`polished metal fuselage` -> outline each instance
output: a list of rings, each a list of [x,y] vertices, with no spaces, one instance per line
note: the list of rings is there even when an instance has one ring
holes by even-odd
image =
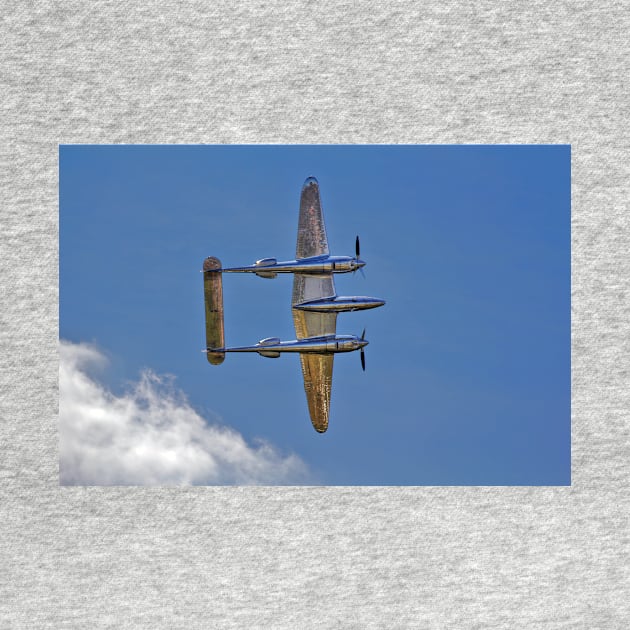
[[[247,352],[270,353],[301,353],[324,354],[331,354],[356,351],[367,345],[370,342],[353,335],[325,335],[327,336],[305,338],[305,339],[289,341],[263,340],[257,344],[250,346],[245,346],[229,348],[213,349],[207,349],[210,350],[224,352]]]
[[[343,256],[317,256],[313,257],[296,260],[259,264],[263,261],[259,261],[253,265],[238,267],[218,269],[214,271],[232,273],[269,273],[293,273],[312,274],[335,273],[347,273],[355,271],[366,265],[365,262],[355,257]]]
[[[296,309],[305,311],[326,313],[329,312],[337,313],[344,312],[350,312],[378,307],[384,305],[385,301],[378,298],[363,296],[336,296],[328,298],[324,298],[302,302],[293,306]]]

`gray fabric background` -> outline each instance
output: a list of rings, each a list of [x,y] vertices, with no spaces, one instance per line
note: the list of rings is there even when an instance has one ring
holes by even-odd
[[[442,2],[345,3],[207,2],[177,3],[169,0],[158,3],[79,2],[3,3],[0,40],[2,124],[0,150],[2,319],[1,334],[0,628],[372,628],[630,628],[628,519],[629,291],[628,220],[629,4],[621,2],[464,3],[456,9]],[[57,144],[78,143],[572,143],[573,174],[573,486],[565,488],[207,488],[175,489],[70,488],[58,486],[57,425],[58,243]]]

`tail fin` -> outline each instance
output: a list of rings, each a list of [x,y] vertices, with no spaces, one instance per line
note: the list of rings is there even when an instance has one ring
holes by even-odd
[[[205,312],[206,334],[206,346],[208,348],[225,348],[224,331],[224,318],[222,284],[222,273],[215,271],[221,269],[221,261],[215,257],[209,257],[204,260],[203,266],[204,278]],[[224,361],[225,353],[208,351],[206,355],[209,363],[213,365],[219,365]]]

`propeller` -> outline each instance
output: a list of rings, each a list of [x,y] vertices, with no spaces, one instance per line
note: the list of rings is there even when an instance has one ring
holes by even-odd
[[[356,237],[355,246],[355,260],[359,262],[360,256],[360,242],[358,234]],[[365,279],[365,275],[362,268],[360,267],[359,266],[359,270],[364,279]],[[356,272],[356,268],[354,271]]]
[[[360,347],[360,353],[361,363],[363,371],[365,371],[365,358],[364,347]],[[361,338],[362,342],[364,340],[366,331],[364,327],[364,329]]]

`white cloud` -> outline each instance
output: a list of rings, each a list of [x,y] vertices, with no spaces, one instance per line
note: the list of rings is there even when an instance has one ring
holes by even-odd
[[[262,441],[250,446],[238,432],[228,427],[210,424],[191,407],[182,393],[174,388],[171,380],[146,370],[132,389],[120,396],[114,394],[96,380],[91,372],[107,363],[105,356],[93,346],[60,341],[59,413],[60,429],[60,483],[64,485],[143,485],[288,484],[305,482],[308,472],[305,463],[294,454],[283,456],[270,444]]]

